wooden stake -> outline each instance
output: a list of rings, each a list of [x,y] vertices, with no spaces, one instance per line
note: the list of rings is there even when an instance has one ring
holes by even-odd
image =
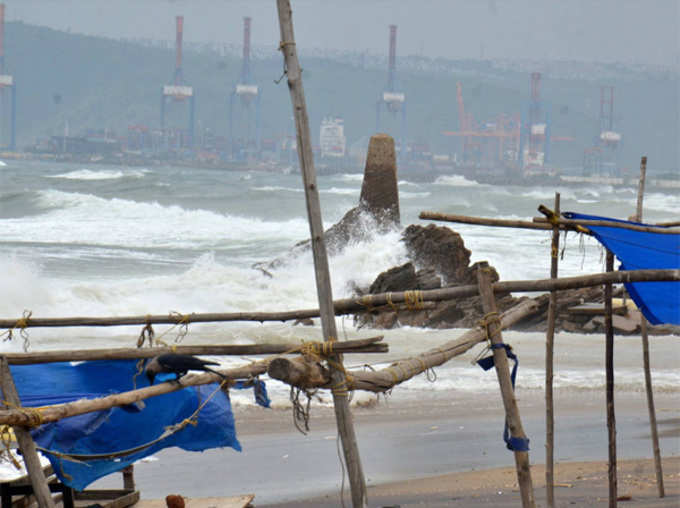
[[[289,0],[277,0],[277,6],[281,38],[280,48],[283,54],[296,127],[298,154],[305,192],[315,270],[317,290],[324,340],[329,341],[337,341],[337,334],[329,268],[324,238],[324,233],[311,142],[311,138],[301,73],[295,43],[291,8]],[[364,508],[367,504],[366,487],[349,405],[346,381],[341,355],[336,355],[329,364],[331,368],[331,376],[335,383],[333,396],[336,419],[349,476],[353,507]]]
[[[647,321],[643,314],[641,317],[641,335],[643,354],[643,366],[647,401],[651,432],[657,485],[659,497],[663,498],[665,494],[661,457],[659,443],[651,374]],[[640,176],[638,189],[636,213],[635,220],[641,223],[643,216],[643,202],[645,185],[647,157],[642,156],[640,166]]]
[[[546,469],[545,473],[546,479],[546,494],[548,507],[553,508],[555,504],[554,495],[554,419],[553,386],[554,335],[557,310],[557,294],[553,289],[550,293],[546,339],[545,393],[546,403]],[[551,279],[557,278],[558,272],[559,248],[559,241],[560,229],[556,223],[553,228],[551,247],[551,266],[550,273]],[[560,212],[560,193],[555,193],[554,217],[559,218]]]
[[[605,352],[606,382],[606,408],[608,435],[608,469],[609,503],[609,508],[616,508],[617,502],[617,473],[616,469],[617,465],[616,450],[616,425],[614,403],[614,331],[612,321],[612,283],[607,283],[604,287],[605,319],[605,331],[606,337]],[[612,252],[607,249],[606,258],[606,272],[612,272],[614,264],[614,256]]]
[[[12,426],[33,488],[33,492],[40,508],[54,508],[55,506],[51,493],[38,456],[35,444],[29,432],[26,428],[19,426]],[[0,368],[2,388],[3,395],[6,402],[14,406],[22,406],[7,361],[4,357],[0,357]]]
[[[493,353],[495,368],[499,382],[506,415],[506,421],[512,438],[526,439],[514,393],[505,349],[501,348],[497,349],[493,348]],[[530,468],[528,451],[519,451],[515,450],[514,453],[519,487],[524,508],[530,507],[535,508],[535,503]],[[491,286],[490,271],[487,262],[481,262],[477,274],[478,284],[484,312],[488,315],[495,314],[497,310],[495,300]],[[489,320],[487,327],[490,340],[492,345],[502,344],[502,336],[497,320]]]

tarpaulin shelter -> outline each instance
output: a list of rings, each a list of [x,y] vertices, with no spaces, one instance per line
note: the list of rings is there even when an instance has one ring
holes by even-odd
[[[680,269],[680,234],[668,234],[619,228],[610,226],[597,226],[589,224],[587,227],[599,242],[616,256],[621,262],[620,270],[657,269]],[[631,297],[643,314],[651,324],[671,324],[680,325],[680,282],[636,282],[624,284]],[[632,225],[649,226],[645,224],[597,216],[587,215],[565,211],[564,216],[569,219],[580,220],[602,220]]]
[[[70,417],[40,426],[32,432],[34,440],[48,458],[61,481],[77,490],[82,490],[95,480],[167,447],[176,446],[189,451],[199,451],[219,447],[230,447],[240,451],[241,446],[236,436],[234,420],[228,395],[220,390],[217,383],[192,387],[150,398],[135,404]],[[139,375],[137,361],[132,360],[16,365],[11,368],[23,407],[34,407],[100,397],[147,386],[148,382],[144,375]],[[203,406],[196,416],[194,424],[186,424],[177,432],[169,433],[165,430],[190,418],[205,401]],[[96,454],[104,457],[92,459]]]

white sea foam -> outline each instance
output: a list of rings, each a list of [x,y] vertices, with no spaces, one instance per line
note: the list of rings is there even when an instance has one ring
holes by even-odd
[[[66,244],[112,245],[127,247],[169,247],[199,249],[244,245],[276,239],[293,242],[305,237],[308,230],[307,222],[302,218],[295,218],[285,221],[267,221],[251,217],[232,216],[201,209],[188,210],[176,205],[162,205],[156,202],[138,202],[119,198],[107,199],[89,194],[47,190],[39,192],[39,203],[48,211],[42,215],[3,221],[0,230],[5,240]]]
[[[461,175],[449,175],[445,176],[439,176],[434,183],[436,185],[442,185],[458,187],[476,187],[487,186],[474,181],[468,180],[463,176]]]
[[[426,198],[430,196],[432,194],[429,192],[411,192],[401,191],[399,194],[400,199],[407,199]]]
[[[320,193],[332,194],[341,195],[354,195],[359,196],[360,192],[360,188],[334,187],[325,189],[320,187]]]
[[[340,175],[340,179],[350,182],[362,182],[364,177],[365,176],[361,173],[353,173],[349,174],[345,173],[347,174],[342,174]]]
[[[107,180],[125,178],[142,178],[151,171],[145,169],[135,170],[131,169],[121,170],[101,170],[81,169],[79,170],[75,170],[65,173],[54,175],[44,175],[48,178],[56,178],[78,180]]]
[[[254,191],[267,192],[284,192],[303,193],[305,189],[299,188],[288,187],[278,186],[259,186],[257,187],[253,187],[250,189]]]

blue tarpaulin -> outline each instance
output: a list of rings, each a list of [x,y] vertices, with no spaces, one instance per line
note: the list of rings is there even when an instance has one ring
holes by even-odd
[[[139,447],[158,439],[167,427],[181,422],[192,415],[203,402],[213,395],[198,414],[196,425],[190,425],[149,447],[121,457],[76,462],[44,451],[61,481],[79,491],[95,480],[130,464],[163,448],[177,446],[185,450],[196,451],[219,447],[231,447],[240,451],[241,447],[237,439],[229,397],[218,388],[217,383],[187,388],[174,392],[146,399],[142,403],[66,418],[54,423],[45,424],[33,431],[33,437],[39,447],[63,454],[91,455],[114,453]],[[134,379],[137,372],[137,360],[121,360],[17,366],[11,367],[22,405],[32,407],[68,402],[84,398],[94,398],[134,389]],[[136,388],[148,386],[148,379],[142,374],[136,376]]]
[[[588,225],[587,227],[599,241],[618,258],[621,263],[620,270],[659,269],[680,269],[680,234],[669,234],[638,231],[613,227]],[[640,310],[651,324],[671,324],[680,325],[680,282],[668,281],[670,282],[645,282],[625,283],[626,289]],[[563,214],[566,218],[580,220],[603,220],[647,226],[647,224],[625,221],[603,217],[567,212]]]

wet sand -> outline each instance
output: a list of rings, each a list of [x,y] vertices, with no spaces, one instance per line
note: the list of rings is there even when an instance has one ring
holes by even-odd
[[[352,408],[363,468],[369,490],[369,506],[520,506],[512,453],[506,449],[502,439],[504,417],[498,394],[470,395],[444,400],[440,397],[415,401],[393,400],[370,407]],[[225,496],[254,493],[256,506],[286,507],[341,506],[340,491],[343,479],[332,408],[313,407],[308,435],[301,435],[292,424],[291,410],[270,410],[254,407],[235,407],[234,412],[243,453],[224,448],[195,454],[171,448],[156,454],[155,459],[135,465],[135,477],[143,499],[164,498],[168,493],[192,497]],[[555,458],[557,469],[557,506],[607,505],[607,447],[604,394],[586,391],[556,394]],[[666,461],[666,499],[656,499],[646,405],[643,393],[622,393],[616,399],[619,468],[619,494],[633,496],[626,506],[680,506],[680,407],[678,395],[661,393],[656,398],[662,454]],[[545,507],[544,470],[544,409],[542,392],[523,393],[518,400],[525,429],[531,440],[530,458],[537,505]],[[92,488],[120,487],[120,475],[114,475],[93,484]],[[346,476],[344,482],[344,504],[351,506]]]

